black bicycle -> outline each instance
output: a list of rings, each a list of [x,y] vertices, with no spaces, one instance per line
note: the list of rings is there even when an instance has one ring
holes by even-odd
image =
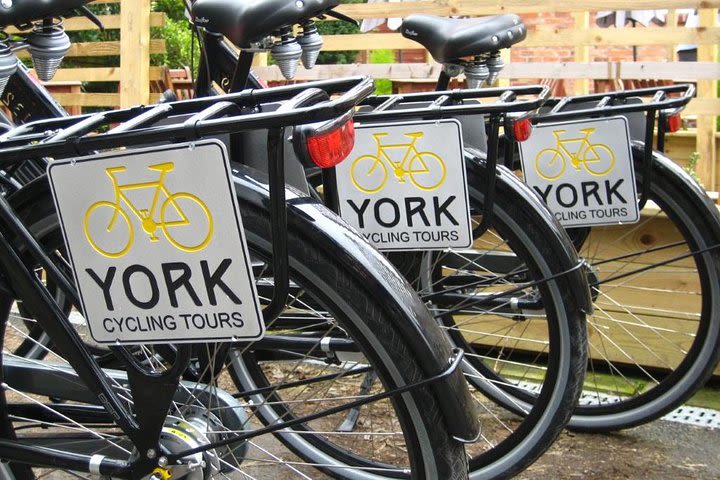
[[[588,278],[593,288],[594,314],[588,318],[589,360],[581,403],[569,424],[577,429],[604,431],[634,426],[656,419],[683,403],[712,375],[720,357],[720,320],[717,313],[718,244],[718,214],[710,199],[691,177],[662,153],[666,131],[677,127],[678,113],[694,94],[689,84],[669,87],[554,99],[548,103],[547,113],[532,120],[536,123],[557,122],[621,115],[627,117],[632,135],[632,156],[639,196],[640,220],[635,226],[616,225],[569,230],[574,243],[593,270]],[[405,19],[400,30],[405,37],[421,43],[444,67],[438,79],[436,97],[407,95],[400,103],[396,97],[379,97],[375,104],[384,106],[424,99],[431,102],[444,95],[460,103],[456,92],[446,90],[452,77],[464,73],[473,86],[491,83],[503,66],[498,50],[523,40],[526,32],[518,16],[504,15],[479,19],[446,19],[425,15],[412,15]],[[212,30],[223,34],[238,47],[249,47],[221,22],[205,25],[201,44],[210,64],[201,63],[197,94],[211,94],[213,84],[228,90],[262,86],[250,70],[251,56],[244,51],[238,56]],[[520,250],[516,243],[508,248],[502,239],[488,249],[499,253],[454,252],[441,261],[437,279],[458,276],[441,287],[439,279],[429,291],[428,299],[437,290],[474,291],[475,285],[481,284],[488,271],[504,279],[518,264],[498,262],[504,252]],[[463,129],[466,145],[474,145],[491,162],[496,155],[487,139],[493,125],[486,117],[464,117],[464,124],[486,126]],[[293,37],[286,28],[273,32],[278,53],[288,54]],[[501,143],[501,156],[506,167],[518,171],[520,166],[509,139],[507,147]],[[297,40],[301,47],[310,44],[319,49],[312,23],[305,23]],[[230,8],[199,3],[192,8],[211,19]],[[471,353],[478,342],[462,328],[454,339]],[[305,50],[296,47],[294,59],[282,54],[277,61],[295,62]],[[545,242],[544,236],[525,236],[527,243]],[[478,364],[487,365],[484,346],[478,357]],[[520,394],[518,398],[530,401],[532,395]],[[533,389],[536,384],[528,380],[526,388]],[[457,301],[467,301],[467,297],[458,294]],[[462,268],[457,269],[458,257],[462,257]],[[514,132],[509,123],[504,131]],[[656,150],[645,147],[656,143]]]
[[[332,458],[310,465],[338,475],[367,477],[412,476],[434,478],[459,478],[466,475],[466,460],[459,439],[473,439],[477,421],[463,400],[467,393],[457,369],[463,355],[451,350],[424,307],[387,262],[318,203],[285,190],[279,142],[286,127],[315,122],[309,137],[345,130],[349,110],[373,87],[366,79],[349,79],[294,87],[35,122],[9,129],[0,141],[4,171],[13,173],[15,164],[45,163],[48,156],[59,159],[106,151],[115,159],[119,148],[152,145],[156,152],[177,148],[194,149],[203,137],[260,128],[269,130],[269,179],[238,165],[232,177],[251,255],[252,276],[262,303],[266,337],[257,341],[188,345],[94,346],[74,321],[80,300],[69,270],[68,254],[45,176],[0,199],[3,321],[1,458],[4,477],[29,478],[55,469],[116,478],[225,476],[238,471],[252,475],[267,464],[282,465],[286,475],[306,476],[305,467],[261,439],[270,433],[295,431],[330,436],[365,463],[350,465]],[[349,417],[348,411],[357,413],[355,435],[332,432],[330,426]],[[287,410],[264,428],[255,419],[268,409],[277,410],[279,404]],[[266,359],[274,361],[275,370],[253,377],[245,370]],[[68,5],[44,5],[32,15],[60,14]],[[256,378],[254,387],[240,391],[232,378]],[[173,205],[183,198],[171,193],[162,205]],[[151,234],[150,215],[146,213],[141,228]],[[374,379],[370,388],[363,387],[369,375]],[[159,172],[170,171],[160,164],[152,166]],[[101,369],[101,365],[118,365],[116,370]],[[64,214],[84,216],[84,209]],[[110,219],[108,233],[118,224]],[[224,389],[234,384],[234,396]],[[19,351],[30,344],[33,352]]]
[[[547,448],[566,422],[577,397],[584,352],[583,308],[587,303],[584,274],[566,236],[545,209],[511,173],[500,168],[500,175],[494,174],[497,156],[468,150],[467,159],[474,235],[480,248],[470,252],[449,251],[419,255],[392,254],[391,258],[418,286],[425,284],[425,299],[434,301],[436,315],[449,330],[462,331],[456,322],[461,315],[485,345],[476,344],[472,359],[463,364],[468,374],[487,391],[477,397],[484,413],[481,417],[490,428],[484,428],[483,440],[475,448],[474,470],[487,477],[505,476],[526,467]],[[539,107],[548,92],[540,87],[520,89],[481,91],[443,96],[386,99],[376,98],[360,110],[364,120],[394,118],[489,115],[496,128],[489,144],[497,147],[498,127],[519,113],[518,123],[527,123],[522,113]],[[353,476],[378,466],[347,442],[362,434],[362,418],[367,414],[365,407],[356,409],[334,428],[322,431],[297,428],[277,434],[282,441],[312,464],[352,466],[350,470],[334,469],[332,474]],[[271,376],[289,362],[292,357],[245,352],[237,357],[233,376],[241,391],[256,391],[259,385],[272,384]],[[299,416],[290,389],[271,393],[262,389],[253,400],[262,421],[270,425],[279,417]],[[247,132],[224,138],[233,158],[266,169],[257,148],[262,148],[267,134]],[[46,93],[29,91],[23,105],[37,105],[37,115],[57,116]],[[276,340],[283,350],[306,352],[309,345],[293,335]],[[27,162],[7,175],[21,183],[34,175],[32,162]],[[237,12],[254,25],[265,9],[279,6],[274,4]],[[360,393],[378,388],[374,373],[364,372]],[[509,270],[501,275],[481,264],[504,261]],[[285,163],[286,172],[306,175],[295,159]],[[101,349],[93,350],[99,360],[110,366],[116,360]],[[229,48],[218,41],[220,37],[209,34],[205,48]],[[525,225],[531,227],[535,236],[550,239],[539,245],[528,236]],[[227,68],[235,68],[235,57],[214,57],[210,64],[230,59]],[[198,376],[203,367],[196,361],[186,374]],[[309,3],[308,8],[331,8],[335,2]],[[530,383],[540,394],[518,396]],[[537,336],[520,342],[531,324]],[[273,16],[273,21],[299,21],[290,13],[291,17]],[[43,356],[45,351],[30,340],[31,347]],[[215,83],[229,85],[231,80],[220,78]],[[333,195],[328,187],[324,195],[329,202]],[[249,65],[249,57],[241,55],[242,65]],[[312,30],[307,18],[299,22]],[[18,90],[27,92],[20,79]],[[332,169],[325,169],[324,176],[332,175]],[[25,77],[22,68],[15,76]],[[444,272],[447,265],[455,274]],[[480,361],[484,358],[494,358],[493,362]],[[42,329],[35,329],[38,336],[43,335]],[[508,406],[512,413],[496,405]],[[472,105],[479,99],[485,105]],[[296,185],[298,175],[290,176]]]

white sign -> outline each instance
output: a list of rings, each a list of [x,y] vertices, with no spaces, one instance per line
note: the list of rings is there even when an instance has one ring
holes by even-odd
[[[608,118],[539,125],[535,127],[529,140],[520,143],[520,153],[525,181],[541,196],[563,226],[585,226],[637,222],[639,218],[634,171],[630,147],[627,120],[622,116]]]
[[[466,176],[464,164],[460,124],[454,120],[363,125],[356,123],[356,139],[354,148],[347,159],[336,167],[341,216],[360,231],[368,240],[381,250],[428,250],[455,247],[466,248],[472,243]]]
[[[50,163],[48,171],[59,216],[85,315],[93,339],[100,343],[170,343],[260,338],[265,332],[225,148],[219,141],[205,141],[201,143],[174,145],[96,155]]]

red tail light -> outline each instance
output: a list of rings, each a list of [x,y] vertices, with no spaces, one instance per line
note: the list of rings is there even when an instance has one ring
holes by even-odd
[[[328,168],[337,165],[349,155],[353,148],[355,139],[354,124],[352,117],[346,121],[327,130],[321,129],[315,132],[308,134],[306,138],[306,146],[309,157],[316,165],[322,168]]]
[[[666,123],[665,128],[666,126],[666,131],[671,133],[679,130],[682,123],[680,113],[672,115],[667,116],[665,121]]]
[[[528,140],[530,138],[532,131],[532,124],[529,118],[522,118],[513,121],[513,136],[516,141],[521,142]]]

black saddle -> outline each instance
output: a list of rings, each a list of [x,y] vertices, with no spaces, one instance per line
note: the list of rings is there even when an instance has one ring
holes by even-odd
[[[526,38],[527,30],[518,15],[508,14],[480,18],[460,19],[454,19],[421,14],[413,14],[404,19],[401,28],[402,35],[423,45],[438,63],[444,63],[464,57],[493,52],[503,48],[508,48]]]
[[[260,40],[282,26],[291,25],[320,14],[338,5],[340,0],[196,0],[192,7],[192,16],[195,24],[212,32],[223,34],[234,44],[241,48],[247,48],[252,43]]]
[[[82,6],[93,0],[14,0],[8,8],[0,6],[0,29],[10,25],[18,25],[44,18],[62,16],[72,10]]]

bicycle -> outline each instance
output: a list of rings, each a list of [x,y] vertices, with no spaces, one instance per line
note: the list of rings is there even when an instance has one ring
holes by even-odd
[[[252,439],[278,431],[291,435],[294,428],[319,430],[349,409],[362,405],[362,435],[345,444],[349,449],[363,443],[371,450],[355,450],[357,455],[370,455],[377,431],[386,441],[382,458],[371,457],[372,467],[352,469],[331,459],[314,466],[329,472],[373,478],[396,475],[460,478],[466,475],[466,461],[457,438],[471,437],[475,422],[463,403],[464,383],[455,371],[462,355],[451,351],[424,307],[387,263],[321,205],[285,191],[280,148],[269,148],[270,176],[268,180],[250,169],[239,167],[233,178],[245,224],[248,245],[254,256],[253,273],[263,304],[266,324],[276,333],[258,341],[229,345],[216,344],[119,347],[105,349],[123,369],[104,371],[68,319],[68,306],[80,305],[76,289],[64,268],[63,239],[44,176],[0,200],[2,293],[4,341],[2,409],[1,468],[4,478],[28,478],[43,467],[125,478],[148,476],[220,476],[256,467],[252,461],[280,463],[291,474],[303,476],[302,468]],[[29,123],[6,132],[0,142],[3,167],[51,155],[59,159],[107,149],[188,140],[187,148],[206,135],[256,128],[270,129],[270,145],[278,145],[286,126],[320,121],[311,130],[332,134],[344,128],[348,112],[373,87],[366,79],[352,79],[186,102]],[[225,391],[228,367],[233,375],[244,367],[242,356],[286,358],[278,377],[264,376],[265,385],[241,391],[237,400]],[[297,414],[289,421],[277,421],[271,426],[259,428],[253,420],[279,390],[294,398],[285,406]],[[371,391],[349,401],[345,392],[370,370],[378,377]],[[45,352],[33,359],[16,355],[14,335]],[[37,326],[52,340],[46,344],[23,334]],[[187,116],[191,124],[158,125],[168,117]],[[49,14],[63,5],[43,3],[33,14]],[[16,298],[28,315],[19,319],[10,312]],[[382,426],[363,419],[384,418]],[[74,433],[74,441],[68,444],[67,431]],[[455,390],[453,397],[437,394]]]
[[[141,222],[141,227],[153,242],[160,240],[154,233],[160,228],[165,237],[175,248],[187,252],[201,251],[210,242],[213,232],[213,221],[212,216],[206,204],[194,194],[186,192],[171,193],[165,185],[165,178],[174,168],[172,161],[149,166],[147,169],[161,173],[158,180],[120,185],[115,175],[127,171],[127,166],[107,167],[105,171],[111,181],[115,197],[113,201],[101,200],[91,205],[87,210],[84,217],[84,230],[87,240],[98,253],[110,258],[118,258],[124,256],[132,247],[134,240],[134,228],[126,209],[122,207],[123,202],[129,211]],[[151,207],[139,210],[125,192],[145,189],[153,189]],[[109,221],[99,221],[101,228],[92,229],[91,225],[98,223],[98,218],[104,219],[109,216]],[[122,233],[119,245],[113,245],[117,240],[118,228]],[[184,211],[192,211],[193,222]],[[158,212],[157,208],[162,194],[164,198]],[[117,225],[118,218],[123,220],[124,225]],[[176,227],[187,227],[178,233]],[[184,209],[180,206],[181,201],[187,205]],[[173,214],[179,218],[172,220]],[[104,249],[100,244],[107,245]],[[176,239],[179,234],[181,240]]]
[[[615,155],[605,144],[591,143],[589,137],[597,130],[593,128],[580,129],[584,136],[577,138],[569,138],[561,139],[561,135],[567,131],[560,129],[552,132],[556,139],[556,147],[548,148],[540,151],[535,159],[535,170],[541,178],[550,181],[560,178],[564,174],[568,161],[577,172],[581,166],[589,173],[596,176],[603,176],[612,170],[615,164]],[[571,150],[568,145],[577,145]]]
[[[463,367],[468,381],[478,387],[475,391],[485,428],[480,442],[468,447],[473,478],[503,478],[523,470],[545,451],[566,424],[577,396],[584,363],[584,310],[589,303],[582,266],[575,257],[566,234],[533,194],[502,166],[496,169],[497,147],[487,153],[467,150],[465,161],[468,178],[473,235],[477,248],[472,252],[457,251],[392,253],[389,258],[431,306],[441,326],[465,345],[463,322],[457,320],[460,316],[473,319],[477,338],[484,338],[485,346],[475,345]],[[497,145],[499,126],[505,122],[512,129],[514,114],[521,125],[526,113],[539,107],[548,92],[540,87],[512,88],[369,97],[356,114],[363,124],[392,120],[461,118],[484,114],[490,117],[488,146]],[[228,91],[241,91],[244,87],[263,88],[251,72],[252,51],[247,51],[248,39],[219,19],[234,17],[236,7],[200,1],[192,4],[193,17],[211,19],[202,25],[200,70],[194,91],[200,96],[213,95],[212,85],[221,85]],[[523,26],[515,15],[505,15],[493,22],[465,30],[474,38],[486,41],[471,48],[485,48],[497,32],[513,28],[513,37],[502,35],[501,48],[524,38]],[[342,456],[343,452],[325,439],[309,435],[281,439],[313,462],[319,455]],[[338,200],[333,189],[335,171],[322,169],[323,201],[337,212]],[[275,33],[283,40],[274,43],[286,53],[292,46],[290,26],[272,32],[253,25],[253,31],[258,37]],[[234,143],[247,163],[253,164],[252,137],[246,136]],[[293,186],[305,187],[305,171],[294,169]],[[533,325],[541,341],[516,341],[527,336],[527,324]],[[313,24],[308,22],[302,25],[300,38],[315,36]],[[509,269],[501,274],[487,266],[501,262]],[[535,392],[523,394],[526,382],[536,388]],[[278,413],[270,412],[264,421],[270,424]],[[223,42],[223,33],[241,52]],[[346,20],[342,15],[329,11],[325,15]],[[293,167],[293,158],[285,163],[289,172]],[[258,9],[271,8],[260,3]]]
[[[464,364],[469,379],[482,386],[480,399],[484,419],[496,426],[486,430],[481,443],[474,446],[473,477],[495,478],[507,476],[526,467],[546,449],[565,424],[578,393],[580,364],[584,362],[582,317],[587,295],[582,267],[570,252],[569,242],[556,223],[526,189],[507,172],[494,176],[496,155],[490,155],[486,162],[483,154],[471,151],[466,159],[474,188],[470,190],[473,213],[473,229],[487,247],[464,259],[452,251],[424,258],[432,260],[424,268],[426,272],[433,265],[453,264],[458,281],[475,271],[488,272],[484,280],[462,290],[463,297],[474,299],[461,314],[487,319],[487,325],[502,322],[507,333],[498,348],[487,352],[499,360],[489,369],[473,360]],[[534,87],[512,91],[501,90],[427,98],[416,97],[405,100],[415,108],[404,113],[408,116],[424,116],[429,113],[428,104],[433,103],[434,115],[486,112],[494,114],[495,134],[505,112],[524,112],[538,107],[539,101],[524,102],[516,99],[523,95],[538,95],[541,102],[547,91]],[[310,431],[280,433],[280,440],[313,464],[346,465],[353,470],[372,468],[374,464],[354,454],[349,454],[335,433]],[[250,391],[272,382],[265,377],[288,359],[244,353],[231,370],[240,391]],[[453,306],[458,306],[457,287],[449,277],[447,281],[430,280],[423,295],[439,305],[436,314],[452,333]],[[525,351],[513,341],[514,336],[522,336],[524,328],[518,318],[531,318],[536,329],[547,330],[541,337],[548,340],[539,343],[543,366],[539,368],[524,361]],[[266,407],[258,409],[261,420],[271,426],[277,418],[297,415],[292,398],[275,394]],[[225,75],[214,78],[216,85],[242,87],[248,56],[241,53],[241,59],[219,64],[233,67],[213,71]],[[237,140],[230,139],[231,149],[239,148],[233,156],[260,168],[265,168],[254,153],[257,143],[250,133]],[[511,273],[498,275],[481,265],[508,256],[500,250],[506,244],[519,258]],[[410,276],[419,287],[417,255],[411,255],[407,267],[402,255],[393,254],[394,263],[415,273]],[[531,396],[517,398],[518,387],[528,377],[540,393],[538,402]],[[475,97],[498,99],[486,107],[474,108],[460,103]],[[284,349],[305,351],[308,346],[298,346],[299,338],[291,338],[280,343]],[[377,98],[378,103],[368,106],[380,113],[398,99]],[[358,411],[352,411],[342,423],[353,432],[357,429]],[[496,28],[519,28],[516,16],[505,16]],[[531,226],[537,238],[547,238],[541,245],[521,231],[525,225]],[[209,35],[204,49],[225,48],[234,57],[235,53],[219,44]],[[22,177],[33,165],[27,165],[14,171],[15,177]],[[520,362],[528,367],[525,374],[511,367]],[[372,375],[366,373],[362,384],[373,387]],[[497,408],[496,403],[522,416],[511,415]],[[191,365],[190,372],[201,372],[202,368]],[[336,476],[346,470],[329,468]],[[291,174],[294,163],[286,163],[285,167]],[[231,76],[235,64],[242,70]],[[406,118],[395,110],[390,116]],[[499,338],[488,331],[487,339]],[[276,328],[288,328],[285,321]],[[257,3],[258,11],[267,6]],[[223,55],[214,59],[221,63]]]
[[[555,120],[590,118],[616,113],[627,116],[633,137],[632,154],[641,201],[642,221],[630,230],[623,226],[613,226],[571,229],[569,233],[592,269],[589,277],[597,310],[587,324],[595,334],[590,336],[588,379],[583,386],[583,398],[570,423],[573,428],[596,431],[606,431],[632,427],[659,418],[684,402],[711,376],[720,358],[720,320],[717,314],[720,297],[714,281],[718,275],[717,248],[720,243],[717,213],[707,195],[690,176],[662,154],[665,133],[671,125],[678,125],[677,111],[690,100],[694,90],[690,85],[678,86],[553,99],[547,104]],[[453,99],[453,92],[447,90],[451,78],[464,72],[470,85],[477,86],[485,82],[491,83],[503,66],[498,50],[523,40],[525,33],[518,17],[499,16],[476,20],[446,19],[425,15],[410,15],[404,20],[401,31],[405,37],[423,45],[444,67],[438,78],[435,96],[409,96],[419,101],[431,102],[445,95]],[[251,72],[247,55],[238,55],[209,33],[204,39],[203,47],[207,56],[216,60],[209,72],[200,71],[198,94],[209,94],[209,81],[235,89],[245,87],[262,88],[262,83]],[[488,242],[495,254],[464,256],[464,268],[453,273],[472,285],[484,284],[476,276],[494,271],[497,279],[512,276],[516,264],[507,260],[516,247],[506,247],[503,240]],[[668,328],[668,322],[652,314],[652,305],[638,305],[642,298],[632,291],[663,291],[663,316],[672,320],[677,305],[690,296],[699,298],[689,307],[690,317],[700,319],[697,323],[685,322],[683,329]],[[661,340],[673,354],[662,362],[660,374],[648,371],[642,357],[657,356],[645,343],[634,340],[644,329]],[[688,268],[685,279],[673,290],[664,289],[661,281],[643,282],[644,271],[679,272],[684,265]],[[478,146],[477,156],[491,160],[494,154],[483,129],[464,129],[465,144]],[[628,237],[639,239],[634,252],[620,255],[612,245]],[[668,218],[663,229],[673,241],[658,243],[653,220]],[[500,35],[501,45],[492,42],[492,29],[519,28],[510,40]],[[503,148],[500,155],[509,168],[518,172],[518,163],[510,148]],[[624,339],[634,345],[633,349],[615,347],[617,336],[629,332]],[[653,131],[656,124],[658,128],[658,150],[646,147],[654,143]],[[392,107],[393,96],[377,98],[378,107],[385,101]],[[575,112],[568,111],[591,101],[593,106]],[[474,22],[484,24],[486,29],[465,28]],[[474,120],[478,126],[489,123],[479,115]],[[409,258],[405,269],[414,269],[415,261]],[[637,318],[639,322],[628,323],[622,317]],[[463,122],[471,125],[474,119],[466,117]],[[507,124],[506,131],[513,132],[513,124]],[[647,98],[639,104],[636,96]]]
[[[382,144],[381,139],[389,134],[380,132],[371,134],[377,145],[377,153],[373,155],[364,155],[353,160],[351,168],[351,178],[354,185],[361,191],[367,193],[377,193],[385,187],[388,176],[388,168],[391,169],[398,183],[405,183],[406,175],[415,187],[421,190],[430,191],[435,189],[444,182],[446,174],[445,164],[437,154],[429,151],[418,151],[416,144],[418,140],[424,136],[424,132],[413,132],[404,134],[411,140],[407,143]],[[392,149],[404,149],[401,160],[395,162],[387,152]]]

